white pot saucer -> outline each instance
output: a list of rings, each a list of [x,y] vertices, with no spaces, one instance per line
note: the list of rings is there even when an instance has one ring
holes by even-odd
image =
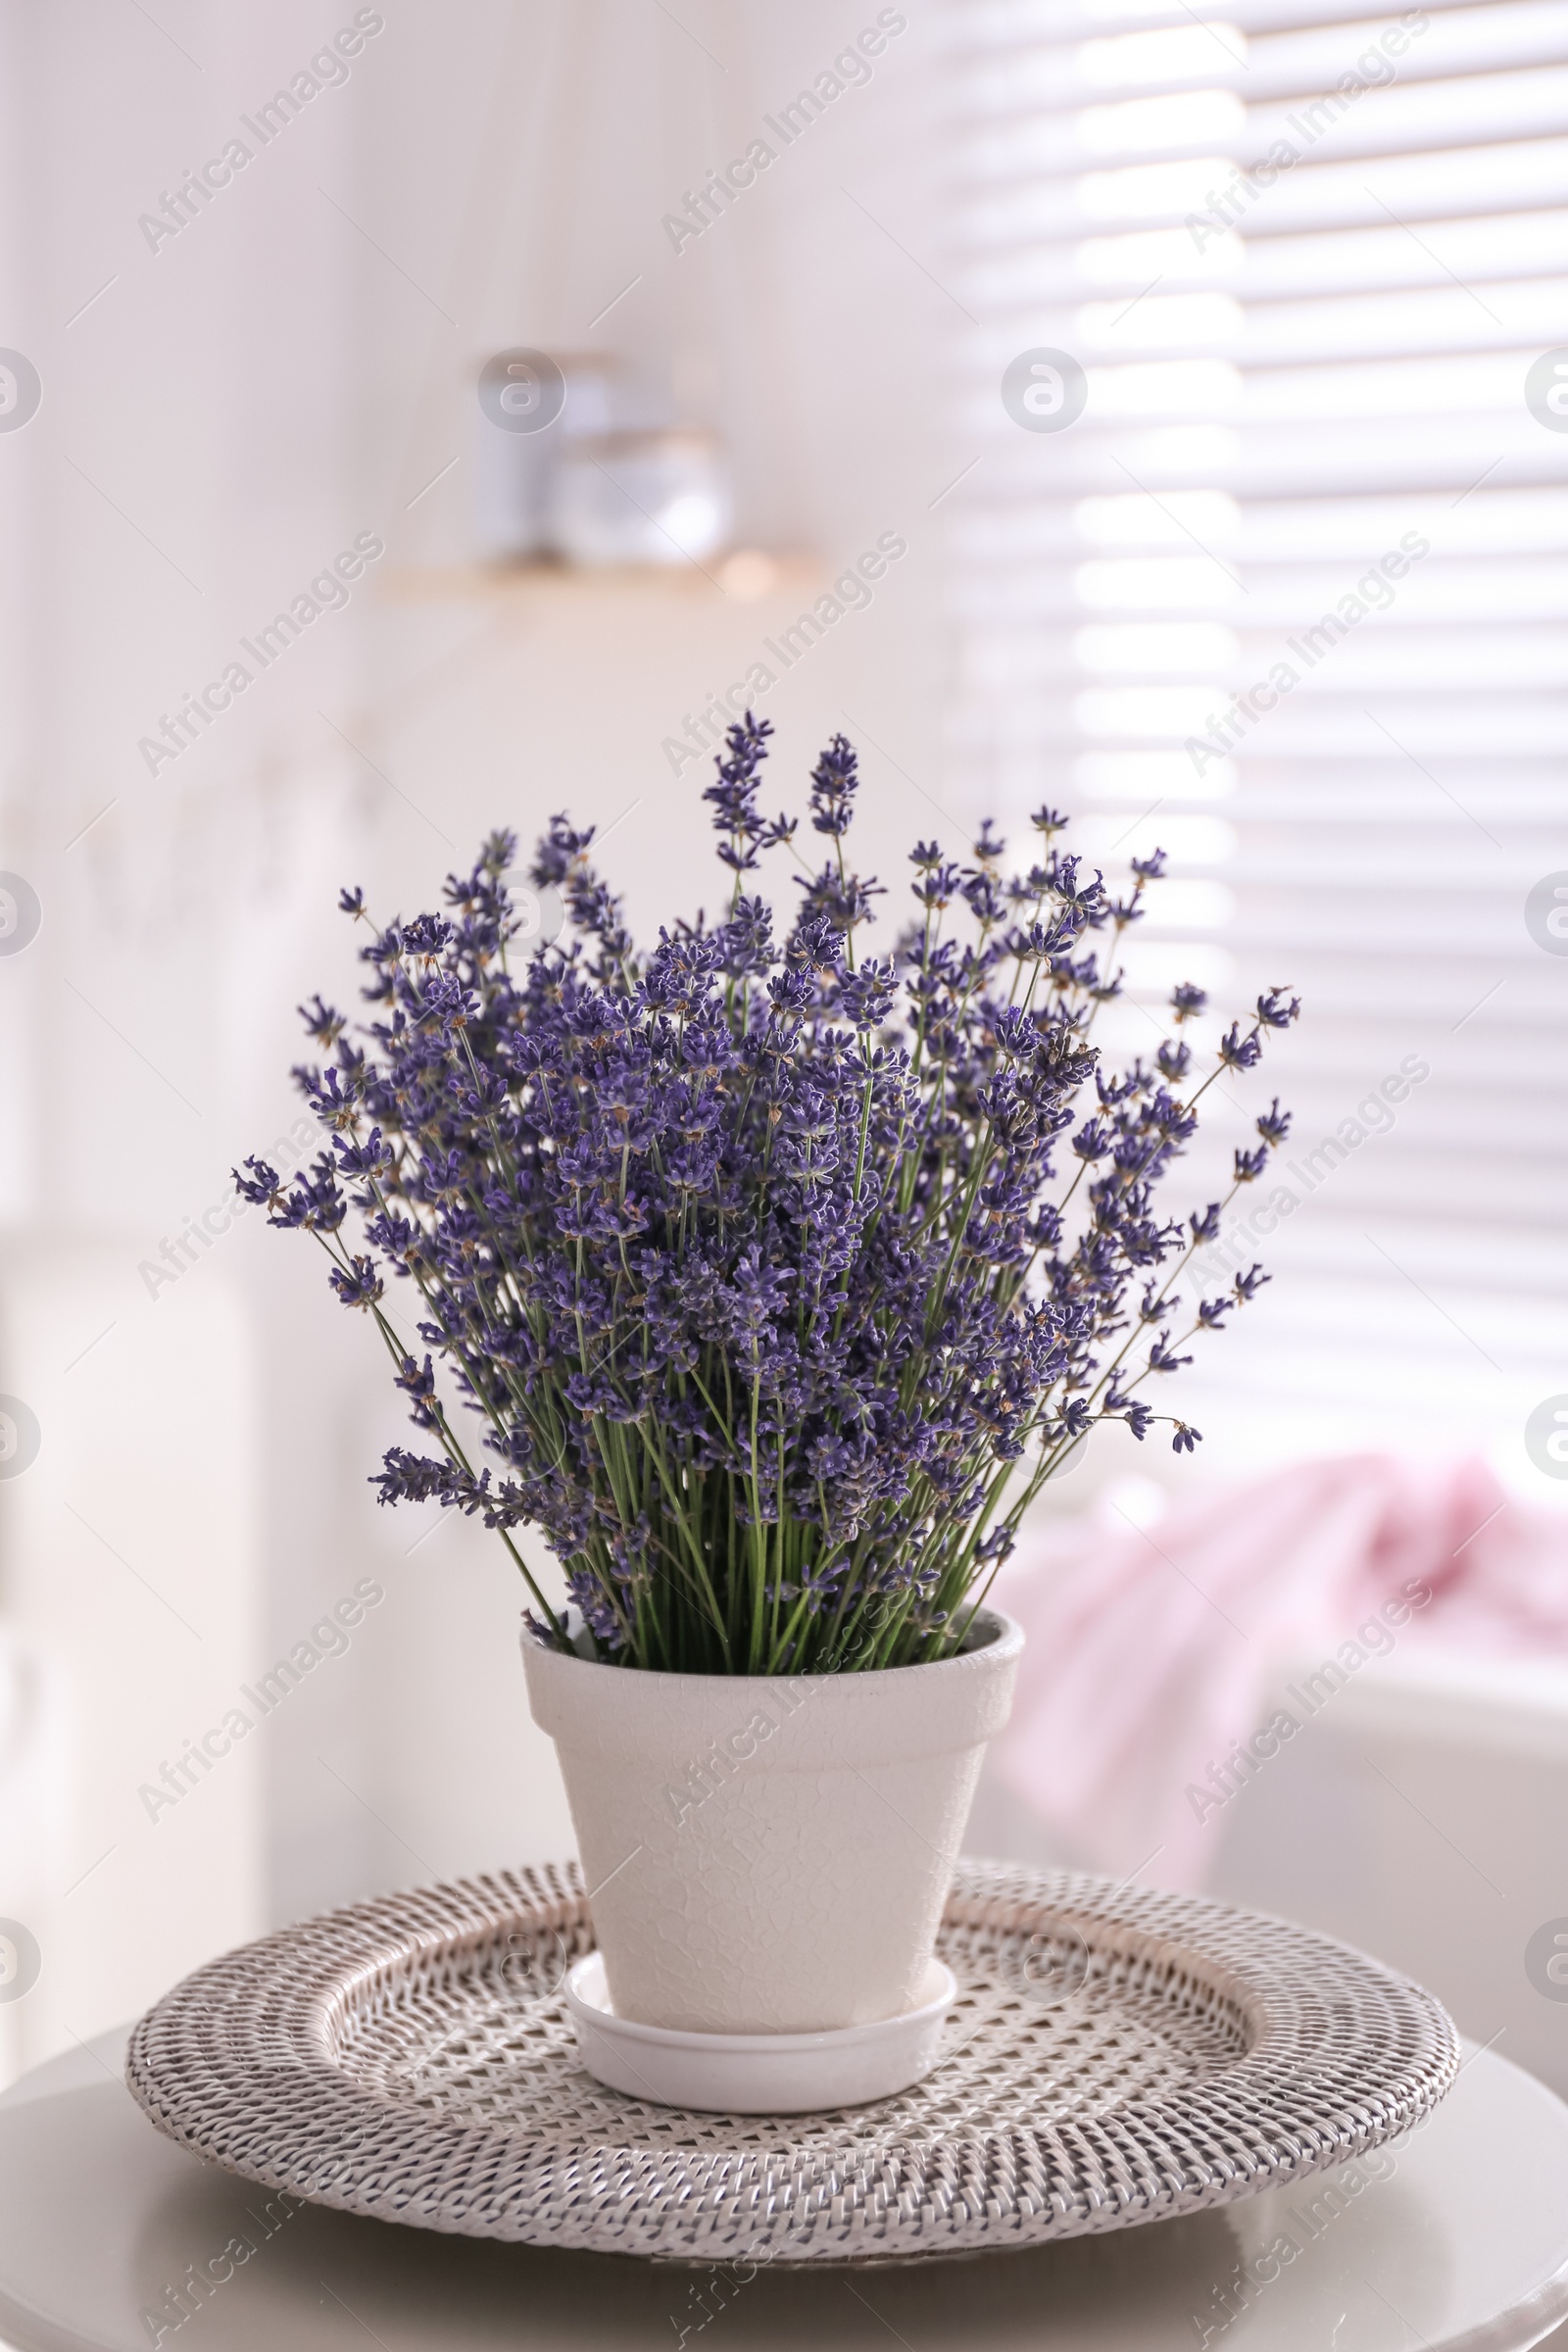
[[[796,2114],[847,2108],[889,2097],[920,2082],[938,2063],[943,2027],[957,1992],[953,1972],[935,1958],[929,1964],[918,2006],[891,2018],[839,2030],[793,2034],[719,2034],[666,2029],[619,2018],[610,2005],[603,1955],[596,1950],[577,1962],[565,1979],[565,1997],[582,2065],[597,2081],[633,2097],[681,2108],[736,2114]]]

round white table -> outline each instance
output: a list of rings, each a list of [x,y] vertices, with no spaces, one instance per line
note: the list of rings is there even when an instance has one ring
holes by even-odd
[[[24,2352],[492,2352],[518,2347],[805,2352],[1023,2348],[1038,2352],[1527,2352],[1568,2316],[1568,2108],[1539,2082],[1488,2051],[1471,2054],[1442,2108],[1403,2143],[1302,2183],[1198,2216],[1012,2253],[821,2272],[710,2270],[451,2237],[283,2201],[174,2147],[147,2123],[119,2079],[123,2033],[35,2070],[0,2100],[0,2337]]]

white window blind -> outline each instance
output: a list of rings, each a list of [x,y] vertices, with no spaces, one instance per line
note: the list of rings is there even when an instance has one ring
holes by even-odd
[[[1568,965],[1526,923],[1531,890],[1568,862],[1568,446],[1548,355],[1568,334],[1568,4],[1540,0],[1365,15],[1345,1],[968,0],[954,8],[951,289],[970,317],[960,406],[964,442],[981,456],[951,499],[951,599],[959,651],[951,745],[955,787],[1016,833],[1042,798],[1079,812],[1069,842],[1107,866],[1161,842],[1177,874],[1126,959],[1132,987],[1112,1029],[1118,1043],[1151,1046],[1168,982],[1192,976],[1240,1008],[1267,982],[1297,986],[1307,1009],[1261,1092],[1237,1088],[1203,1169],[1217,1171],[1276,1084],[1297,1114],[1278,1179],[1294,1198],[1227,1246],[1278,1278],[1195,1374],[1236,1446],[1480,1445],[1550,1495],[1523,1449],[1526,1416],[1568,1383]],[[1003,370],[1032,349],[1065,352],[1087,371],[1084,413],[1063,430],[1021,430],[1001,402]]]

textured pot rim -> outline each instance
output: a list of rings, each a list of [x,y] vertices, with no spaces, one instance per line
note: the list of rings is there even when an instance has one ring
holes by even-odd
[[[673,1690],[766,1690],[809,1686],[814,1690],[862,1688],[869,1692],[908,1688],[912,1677],[940,1675],[959,1667],[974,1673],[979,1663],[999,1667],[1012,1663],[1021,1655],[1025,1639],[1022,1627],[1004,1611],[986,1604],[975,1611],[973,1628],[988,1629],[983,1639],[944,1658],[879,1669],[759,1676],[712,1674],[620,1666],[557,1650],[536,1638],[523,1615],[519,1643],[525,1662],[543,1664],[547,1671],[615,1677],[621,1686],[657,1692],[662,1685]]]
[[[765,1714],[775,1727],[767,1744],[768,1772],[858,1771],[983,1746],[1006,1722],[1025,1637],[1020,1627],[995,1610],[978,1613],[981,1646],[916,1665],[837,1673],[761,1676],[708,1675],[615,1666],[547,1648],[523,1627],[522,1661],[531,1715],[565,1756],[639,1764],[746,1730],[746,1717]]]

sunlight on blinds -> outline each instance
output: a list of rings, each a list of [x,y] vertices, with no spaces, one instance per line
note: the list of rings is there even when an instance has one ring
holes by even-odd
[[[1131,952],[1116,1039],[1130,1052],[1154,1045],[1169,982],[1189,976],[1243,1004],[1276,980],[1300,990],[1307,1015],[1276,1065],[1298,1119],[1278,1189],[1232,1223],[1205,1287],[1256,1256],[1278,1279],[1195,1378],[1234,1449],[1478,1444],[1526,1481],[1525,1419],[1568,1382],[1568,939],[1551,928],[1551,876],[1568,866],[1568,4],[1540,0],[1353,16],[1324,0],[1249,0],[1202,15],[1180,0],[1001,0],[953,8],[953,290],[972,318],[958,399],[965,439],[983,454],[950,503],[950,595],[960,653],[949,756],[956,788],[1015,831],[1044,798],[1080,812],[1071,845],[1115,867],[1161,843],[1177,876]],[[1200,1203],[1258,1107],[1238,1090],[1194,1185]],[[1004,407],[998,383],[1026,355],[1047,391]],[[1082,369],[1082,414],[1051,388]]]

